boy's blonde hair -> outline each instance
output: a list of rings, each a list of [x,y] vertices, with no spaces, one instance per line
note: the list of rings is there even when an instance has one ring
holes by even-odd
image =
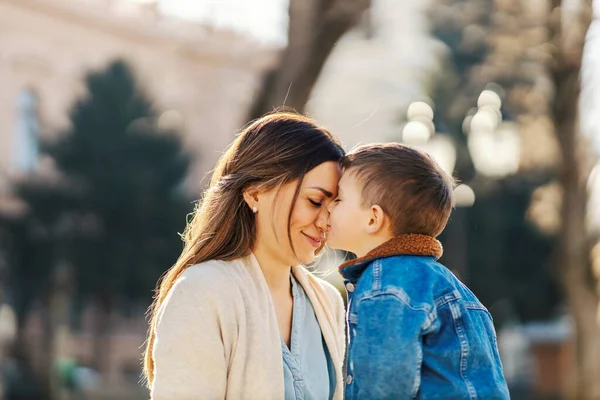
[[[342,161],[342,167],[355,176],[362,187],[362,201],[364,206],[379,205],[391,220],[391,227],[393,235],[408,234],[421,234],[436,237],[444,230],[454,205],[453,189],[455,184],[454,179],[440,168],[431,156],[415,148],[397,143],[381,143],[361,146],[347,154]]]

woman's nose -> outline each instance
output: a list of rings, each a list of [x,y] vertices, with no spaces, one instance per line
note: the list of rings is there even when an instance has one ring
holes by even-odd
[[[326,208],[322,208],[321,213],[320,211],[317,217],[316,224],[319,229],[323,232],[327,232],[327,224],[329,216],[329,212]]]

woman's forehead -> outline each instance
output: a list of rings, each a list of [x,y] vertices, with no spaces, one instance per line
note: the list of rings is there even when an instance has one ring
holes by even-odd
[[[306,174],[303,180],[303,188],[319,187],[333,193],[336,189],[341,175],[341,170],[337,163],[333,162],[326,162],[314,168]]]

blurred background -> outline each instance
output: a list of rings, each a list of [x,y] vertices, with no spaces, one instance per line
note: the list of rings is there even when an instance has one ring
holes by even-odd
[[[600,18],[599,0],[0,0],[0,393],[3,399],[145,399],[149,395],[140,383],[141,357],[147,326],[145,316],[157,279],[176,259],[182,247],[180,233],[214,163],[242,125],[282,104],[314,117],[340,137],[347,149],[369,142],[400,141],[425,149],[461,181],[456,190],[458,206],[441,238],[446,250],[442,261],[470,287],[493,314],[506,376],[514,399],[600,399],[600,332],[598,314],[600,263],[600,25],[593,16]],[[335,268],[344,256],[328,252],[316,267],[344,292]]]

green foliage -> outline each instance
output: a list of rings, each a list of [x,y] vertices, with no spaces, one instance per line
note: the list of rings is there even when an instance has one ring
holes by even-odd
[[[543,319],[551,316],[562,299],[548,267],[556,238],[545,236],[532,227],[525,217],[533,190],[548,181],[549,177],[519,175],[494,182],[486,182],[484,177],[477,176],[467,145],[467,137],[462,129],[463,120],[477,104],[477,98],[490,82],[483,82],[476,71],[485,64],[495,50],[489,38],[496,30],[501,29],[492,18],[495,12],[493,1],[441,0],[430,10],[431,34],[446,46],[438,74],[433,78],[429,92],[434,103],[436,131],[450,134],[455,143],[457,152],[456,174],[459,180],[472,186],[476,194],[474,207],[457,210],[440,238],[448,247],[443,261],[449,268],[465,271],[468,285],[495,314],[496,323],[509,316],[493,306],[508,303],[522,320]],[[496,82],[502,84],[503,90],[510,90],[516,83],[522,83],[516,64],[515,71],[503,71]],[[515,109],[510,111],[518,114],[524,110]],[[503,110],[505,119],[511,117]]]
[[[71,127],[56,139],[43,143],[42,151],[53,160],[61,177],[58,183],[41,182],[37,179],[25,181],[16,187],[16,191],[29,207],[28,219],[21,221],[22,231],[36,225],[46,234],[46,242],[50,247],[47,257],[38,261],[44,270],[43,277],[48,282],[51,269],[61,262],[71,266],[77,291],[81,298],[99,298],[114,304],[124,299],[148,301],[157,279],[176,259],[181,249],[179,234],[185,226],[185,215],[192,210],[192,204],[181,189],[190,161],[175,133],[158,128],[156,112],[140,88],[127,64],[117,60],[102,71],[89,73],[85,79],[87,94],[76,101],[70,112]],[[16,244],[15,253],[25,257],[13,267],[23,271],[34,268],[26,253],[33,236],[24,233],[13,237]]]

